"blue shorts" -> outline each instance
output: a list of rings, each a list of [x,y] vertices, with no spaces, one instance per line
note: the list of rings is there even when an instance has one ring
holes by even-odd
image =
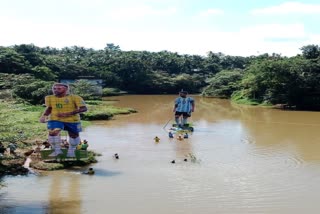
[[[50,129],[61,128],[59,129],[65,130],[69,132],[75,133],[76,134],[82,131],[81,123],[80,122],[76,123],[63,122],[59,121],[48,121],[47,124],[47,128]]]

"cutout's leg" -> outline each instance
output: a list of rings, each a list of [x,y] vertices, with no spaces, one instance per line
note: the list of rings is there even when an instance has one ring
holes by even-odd
[[[182,126],[186,126],[184,125],[188,123],[187,122],[188,117],[183,117],[182,124]]]
[[[75,138],[70,137],[69,140],[69,144],[70,144],[68,149],[67,156],[68,157],[75,157],[75,151],[77,147],[77,146],[80,142],[80,138],[79,136]]]
[[[175,121],[177,125],[178,128],[180,125],[180,121],[179,116],[175,116]]]
[[[50,135],[53,134],[57,134],[55,133],[49,133],[48,140],[50,144],[51,144],[54,151],[48,156],[53,157],[59,156],[57,155],[64,153],[61,150],[61,137],[59,132],[58,131],[57,135]]]

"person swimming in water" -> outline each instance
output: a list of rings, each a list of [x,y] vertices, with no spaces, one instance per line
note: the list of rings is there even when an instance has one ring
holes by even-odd
[[[95,174],[95,170],[94,172],[93,168],[89,168],[89,170],[88,171],[83,173],[84,174],[92,175]]]

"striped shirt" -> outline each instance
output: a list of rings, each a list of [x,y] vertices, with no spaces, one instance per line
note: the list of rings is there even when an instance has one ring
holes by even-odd
[[[191,113],[192,107],[193,102],[194,104],[194,99],[190,97],[182,98],[184,97],[179,97],[175,99],[175,104],[177,113],[178,112],[184,112]]]
[[[76,95],[69,95],[62,97],[58,97],[54,95],[50,95],[45,97],[45,105],[52,108],[51,114],[49,116],[49,121],[56,120],[56,121],[67,122],[80,122],[80,115],[78,114],[73,115],[66,117],[58,117],[57,114],[60,113],[68,113],[77,110],[79,107],[86,106],[85,102],[84,101],[80,96]]]

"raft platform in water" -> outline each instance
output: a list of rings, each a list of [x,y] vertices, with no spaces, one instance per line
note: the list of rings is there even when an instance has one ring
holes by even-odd
[[[184,132],[188,131],[189,132],[193,132],[194,130],[193,126],[190,124],[186,124],[182,127],[178,127],[177,124],[172,124],[172,127],[169,129],[177,132]]]
[[[50,157],[49,155],[55,151],[52,149],[48,150],[41,150],[40,152],[42,160],[53,160],[57,159],[64,160],[76,160],[87,159],[88,157],[88,151],[86,150],[75,150],[75,157],[67,157],[67,149],[61,149],[63,153],[55,157]]]

